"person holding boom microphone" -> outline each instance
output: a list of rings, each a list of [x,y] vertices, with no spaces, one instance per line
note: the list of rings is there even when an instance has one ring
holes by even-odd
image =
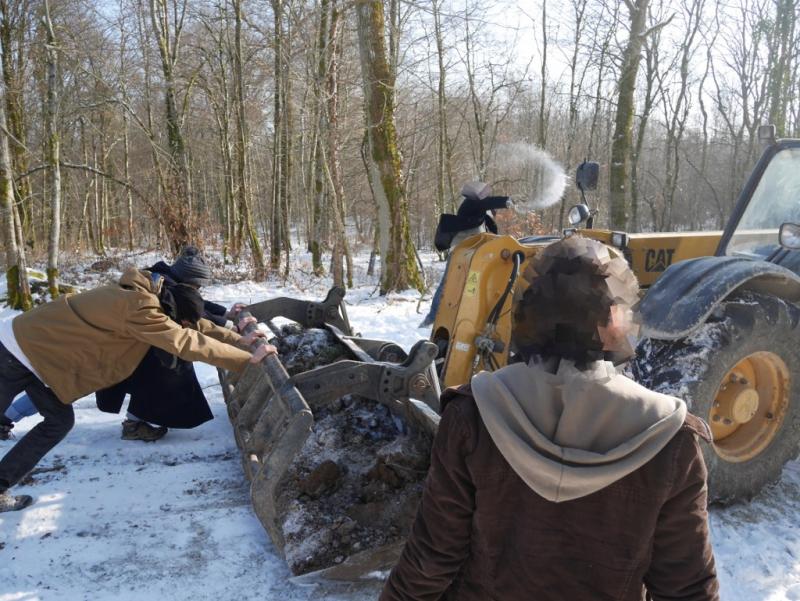
[[[455,247],[467,238],[487,231],[494,234],[499,233],[493,217],[498,209],[511,208],[512,202],[508,196],[491,196],[491,188],[488,184],[481,182],[473,182],[463,185],[461,192],[463,199],[455,215],[449,214],[441,214],[434,241],[437,250],[444,252]],[[430,327],[434,322],[441,298],[449,264],[449,259],[444,272],[434,294],[429,312],[418,327]]]

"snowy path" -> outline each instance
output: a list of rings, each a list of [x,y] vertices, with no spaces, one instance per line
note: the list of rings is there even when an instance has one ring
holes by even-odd
[[[218,384],[206,390],[217,419],[191,431],[172,431],[160,442],[149,444],[119,440],[120,418],[97,411],[92,399],[81,400],[76,406],[77,425],[70,435],[40,466],[48,471],[34,476],[32,483],[17,490],[34,496],[38,502],[28,510],[0,517],[0,596],[1,600],[194,599],[374,599],[379,585],[328,591],[290,584],[290,574],[252,512],[247,490]],[[204,366],[199,376],[204,387],[216,381],[215,371]],[[36,422],[31,418],[19,425],[21,430]],[[11,443],[0,443],[1,450]]]
[[[217,418],[191,431],[172,430],[163,440],[150,444],[120,441],[120,417],[97,412],[92,396],[77,402],[75,430],[41,464],[42,471],[18,491],[35,496],[37,504],[22,513],[0,514],[0,601],[155,600],[303,600],[326,601],[376,599],[381,585],[376,582],[339,587],[293,584],[288,571],[253,514],[214,369],[198,365],[199,377]],[[750,504],[712,510],[712,532],[724,601],[759,601],[800,600],[800,461],[787,465],[782,480]],[[350,320],[364,336],[390,338],[408,347],[427,332],[415,328],[421,317],[417,312],[417,295],[409,293],[385,299],[375,298],[373,287],[363,286],[348,293]],[[320,298],[327,285],[307,280],[281,288],[246,282],[207,290],[208,298],[228,302],[261,300],[278,294]],[[17,425],[18,436],[36,423],[32,417]],[[0,454],[12,443],[0,441]]]

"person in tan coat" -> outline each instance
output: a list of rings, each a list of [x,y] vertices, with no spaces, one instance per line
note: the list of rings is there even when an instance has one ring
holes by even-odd
[[[0,323],[0,413],[4,412],[15,396],[25,390],[44,419],[12,447],[0,461],[0,512],[24,508],[33,501],[28,495],[12,496],[6,491],[16,484],[67,434],[74,424],[72,403],[85,395],[120,382],[131,374],[151,347],[156,347],[187,361],[202,361],[231,371],[241,371],[249,362],[256,363],[277,350],[270,345],[261,345],[252,353],[248,349],[260,333],[244,337],[201,318],[203,309],[202,299],[192,287],[181,284],[167,287],[161,275],[131,268],[125,272],[118,283],[78,294],[64,296]],[[177,308],[177,323],[167,316],[160,304],[166,294]]]
[[[718,586],[708,527],[706,469],[699,444],[711,440],[707,424],[689,413],[683,400],[648,390],[617,372],[614,363],[631,355],[632,306],[637,300],[637,282],[623,258],[612,258],[603,244],[575,236],[546,247],[525,274],[530,284],[514,305],[512,341],[521,360],[493,373],[481,372],[465,387],[447,390],[442,397],[443,413],[432,451],[431,465],[414,525],[400,559],[386,582],[380,601],[524,601],[555,601],[601,599],[612,601],[718,601]]]

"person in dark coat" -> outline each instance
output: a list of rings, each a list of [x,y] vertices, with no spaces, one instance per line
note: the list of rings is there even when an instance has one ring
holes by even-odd
[[[443,414],[433,446],[430,468],[415,521],[405,547],[381,594],[380,601],[528,601],[603,600],[614,601],[719,601],[717,575],[708,531],[706,471],[700,444],[710,442],[710,429],[701,419],[690,414],[683,400],[648,390],[617,372],[611,359],[622,360],[632,352],[628,337],[634,333],[631,307],[637,300],[637,282],[624,259],[611,257],[606,246],[574,235],[544,249],[533,262],[528,288],[514,303],[512,341],[522,360],[492,373],[482,371],[466,386],[443,393]]]
[[[166,286],[163,276],[131,268],[125,271],[118,282],[76,294],[66,295],[0,322],[0,413],[4,413],[14,398],[23,391],[28,395],[43,418],[0,459],[0,512],[23,509],[33,501],[29,495],[13,495],[8,491],[20,482],[53,447],[64,438],[74,425],[73,403],[80,398],[125,380],[136,368],[150,347],[157,347],[189,361],[204,361],[222,369],[240,372],[249,364],[258,363],[277,350],[266,343],[253,349],[254,342],[264,334],[255,330],[243,336],[202,319],[202,299],[194,288],[181,284]],[[168,303],[175,306],[177,319],[171,319],[162,308]]]
[[[122,438],[126,440],[139,440],[150,442],[162,438],[170,428],[192,429],[214,418],[210,407],[196,376],[192,363],[184,361],[157,348],[151,348],[137,368],[129,378],[112,387],[96,392],[97,406],[103,412],[120,413],[126,394],[130,395],[126,418],[122,424]],[[163,277],[168,284],[182,283],[198,289],[209,284],[213,275],[196,247],[186,247],[171,266],[161,260],[147,270]],[[204,318],[221,327],[233,327],[229,318],[235,317],[235,311],[230,314],[224,306],[204,300]],[[173,309],[167,305],[163,307],[168,316]]]
[[[463,186],[461,192],[463,199],[455,215],[442,213],[435,236],[435,246],[441,253],[456,247],[464,240],[472,236],[486,232],[494,234],[498,233],[497,225],[493,217],[498,209],[510,208],[512,206],[510,198],[506,196],[491,196],[491,188],[488,184],[481,182],[471,182]],[[441,299],[449,265],[449,256],[448,262],[433,297],[429,311],[418,327],[430,327],[434,322]]]

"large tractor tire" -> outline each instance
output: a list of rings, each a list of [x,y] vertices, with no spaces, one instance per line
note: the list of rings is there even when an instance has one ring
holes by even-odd
[[[714,440],[712,445],[702,445],[709,474],[709,498],[711,502],[729,503],[752,498],[766,485],[779,479],[784,464],[797,456],[800,439],[800,374],[800,308],[774,296],[744,292],[723,302],[701,328],[685,339],[670,342],[646,339],[639,344],[632,368],[635,379],[649,388],[685,399],[691,412],[709,422]]]

